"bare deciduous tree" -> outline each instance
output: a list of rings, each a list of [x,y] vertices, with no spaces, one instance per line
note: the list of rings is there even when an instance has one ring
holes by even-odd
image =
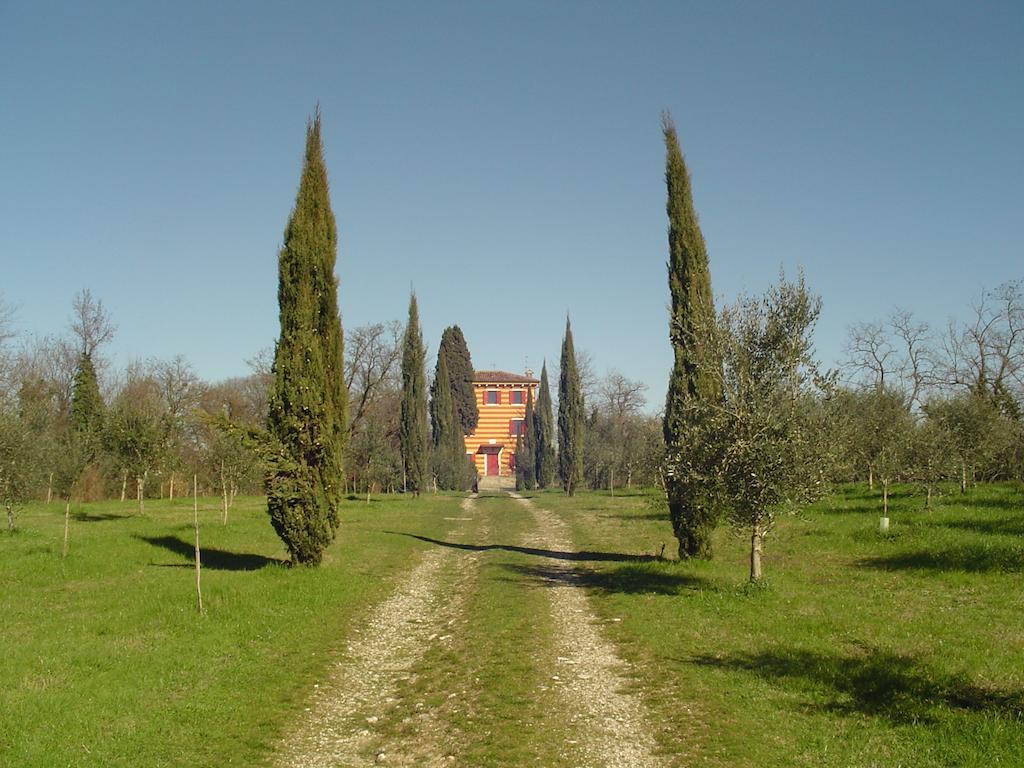
[[[14,315],[14,308],[0,296],[0,348],[15,336],[13,321]]]
[[[168,361],[153,361],[150,366],[153,378],[157,385],[170,417],[176,420],[182,420],[197,407],[199,398],[199,379],[192,367],[181,354]]]
[[[934,380],[934,356],[931,350],[931,335],[929,327],[926,323],[916,321],[911,312],[898,308],[891,314],[889,323],[896,336],[901,347],[900,361],[897,369],[910,404],[914,407],[920,407],[925,388]]]
[[[639,414],[646,403],[645,393],[648,387],[644,382],[630,380],[617,370],[611,369],[597,385],[597,396],[596,400],[602,410],[612,417],[620,419]]]
[[[102,300],[95,299],[90,290],[86,288],[79,292],[73,300],[72,305],[73,312],[70,325],[73,333],[78,339],[80,343],[80,352],[93,359],[95,350],[112,339],[116,330],[116,326],[105,309]]]
[[[349,395],[350,431],[353,435],[358,431],[373,401],[389,386],[398,387],[399,364],[401,360],[403,326],[397,321],[360,326],[348,332],[345,344],[346,357],[344,370],[345,382]]]
[[[896,372],[895,351],[883,324],[876,322],[860,322],[850,326],[845,347],[846,361],[843,367],[853,380],[865,383],[879,391],[886,387],[886,377]]]
[[[972,318],[965,324],[950,323],[943,344],[944,358],[939,370],[941,384],[950,389],[966,389],[977,394],[988,396],[1002,408],[1013,405],[1014,398],[1019,396],[1024,385],[1024,282],[1012,281],[999,286],[996,290],[984,292],[972,305]]]

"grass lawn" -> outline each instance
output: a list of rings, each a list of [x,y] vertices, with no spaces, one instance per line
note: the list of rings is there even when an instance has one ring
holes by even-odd
[[[0,535],[0,766],[248,766],[261,762],[344,638],[352,613],[383,598],[394,580],[430,546],[414,538],[383,533],[389,529],[443,537],[450,523],[443,521],[458,501],[441,495],[416,501],[402,498],[347,503],[339,536],[319,569],[289,569],[281,563],[287,554],[270,526],[262,498],[239,498],[226,526],[221,525],[217,499],[201,499],[204,616],[196,615],[192,558],[191,500],[147,502],[145,517],[135,516],[133,503],[72,505],[70,555],[62,562],[63,505],[31,505],[19,516],[17,533]]]
[[[666,747],[697,739],[699,765],[966,766],[1024,765],[1024,493],[1017,487],[992,486],[939,498],[931,511],[922,510],[924,500],[898,488],[890,512],[892,527],[887,536],[877,533],[880,501],[864,487],[850,487],[796,517],[783,518],[766,546],[767,589],[747,586],[749,540],[723,529],[716,533],[714,560],[700,563],[645,563],[587,562],[582,574],[599,616],[623,619],[609,624],[613,637],[640,675]],[[644,495],[585,494],[569,500],[555,492],[529,494],[570,521],[579,548],[637,554],[674,551],[669,527]]]
[[[901,488],[894,495],[889,534],[879,535],[877,495],[853,486],[796,517],[783,518],[766,545],[767,588],[747,586],[747,541],[721,529],[712,562],[639,561],[617,557],[675,552],[668,524],[646,494],[585,493],[569,500],[555,491],[527,494],[569,523],[580,555],[571,561],[606,634],[629,660],[664,752],[690,755],[683,764],[718,766],[1020,766],[1024,758],[1024,492],[997,485],[940,498],[931,512]],[[61,561],[62,506],[32,505],[22,513],[15,535],[0,535],[0,766],[217,766],[262,764],[344,643],[354,620],[382,600],[427,550],[451,539],[456,498],[429,496],[346,502],[340,534],[320,569],[288,569],[260,498],[241,499],[223,527],[216,499],[201,500],[205,616],[196,615],[191,557],[191,501],[148,502],[145,516],[134,516],[132,504],[100,503],[73,507],[70,554]],[[457,766],[561,765],[563,740],[582,737],[561,725],[557,701],[545,694],[537,649],[552,648],[552,625],[543,591],[544,554],[515,547],[531,529],[531,518],[512,500],[482,497],[464,535],[484,548],[451,642],[429,650],[394,706],[399,714],[428,706],[445,725]],[[397,716],[380,725],[381,748],[412,722]]]

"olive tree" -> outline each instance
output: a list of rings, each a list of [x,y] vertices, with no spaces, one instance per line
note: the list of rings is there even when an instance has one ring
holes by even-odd
[[[15,515],[29,496],[37,477],[37,464],[34,457],[32,435],[23,420],[9,410],[0,409],[0,504],[3,508],[6,516],[8,533],[15,531]]]
[[[819,400],[831,387],[831,377],[821,375],[813,356],[811,335],[821,309],[820,299],[807,292],[802,276],[792,283],[783,278],[762,297],[743,297],[720,313],[711,337],[721,360],[721,400],[688,398],[683,439],[689,450],[669,450],[668,469],[687,482],[702,483],[735,528],[750,535],[750,580],[756,583],[762,579],[762,555],[765,540],[775,525],[777,512],[812,500],[823,492],[828,458],[822,444],[824,410]]]

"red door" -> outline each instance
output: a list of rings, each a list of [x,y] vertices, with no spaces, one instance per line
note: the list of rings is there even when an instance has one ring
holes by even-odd
[[[486,454],[486,475],[490,476],[494,475],[495,476],[499,474],[499,460],[497,452],[491,452]]]

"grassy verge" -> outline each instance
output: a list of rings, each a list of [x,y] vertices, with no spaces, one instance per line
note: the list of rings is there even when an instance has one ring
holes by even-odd
[[[879,501],[864,488],[851,487],[796,517],[784,518],[767,544],[766,589],[746,586],[747,542],[722,528],[716,535],[714,560],[696,563],[593,560],[580,562],[581,577],[600,616],[622,620],[609,624],[611,635],[634,665],[661,729],[660,740],[670,754],[696,741],[698,765],[963,766],[1024,765],[1024,498],[1018,488],[979,487],[965,497],[949,493],[927,512],[921,499],[897,489],[891,510],[892,530],[884,536],[877,533]],[[673,539],[661,512],[643,495],[584,494],[572,499],[546,492],[533,494],[536,502],[569,520],[579,549],[626,555],[673,553]]]
[[[259,764],[293,717],[343,638],[353,615],[386,595],[390,584],[430,545],[413,538],[385,533],[394,530],[443,537],[451,499],[441,496],[414,500],[401,498],[349,501],[343,509],[340,533],[320,569],[288,569],[282,562],[286,554],[267,521],[262,499],[240,499],[224,527],[215,499],[201,500],[204,616],[196,615],[193,586],[191,501],[149,502],[145,517],[134,516],[131,504],[103,503],[73,506],[70,554],[62,561],[63,506],[32,505],[20,516],[16,534],[0,534],[0,659],[0,766],[218,766]]]

